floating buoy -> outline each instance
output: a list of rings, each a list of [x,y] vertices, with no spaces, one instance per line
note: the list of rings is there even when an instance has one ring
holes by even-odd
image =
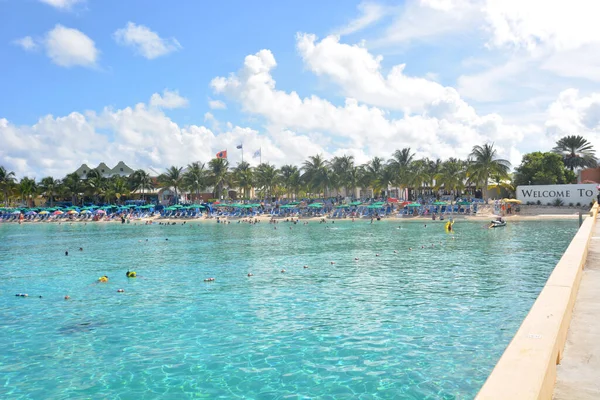
[[[252,273],[248,273],[247,276],[250,277],[254,275]]]
[[[283,270],[282,268],[281,273],[285,273],[286,272],[284,268]]]

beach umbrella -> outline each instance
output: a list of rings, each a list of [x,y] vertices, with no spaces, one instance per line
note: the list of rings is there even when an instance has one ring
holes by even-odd
[[[55,211],[51,214],[56,215],[62,215],[63,213],[62,211],[58,210]]]
[[[321,203],[314,203],[310,204],[306,207],[317,208],[322,208],[323,206],[323,204]]]
[[[518,204],[522,203],[522,201],[515,199],[503,199],[503,202],[508,203],[513,203]]]
[[[449,203],[442,201],[436,201],[432,204],[435,205],[446,205]]]
[[[71,210],[66,213],[72,215],[74,214],[78,214],[78,211],[75,210]]]
[[[417,202],[408,204],[408,207],[421,207],[421,204],[419,203],[415,203]]]
[[[106,214],[106,211],[102,209],[98,209],[100,210],[96,210],[95,213],[98,214]]]
[[[358,201],[354,201],[356,202],[351,202],[350,205],[353,206],[357,206],[362,204],[362,202]]]
[[[82,209],[81,214],[89,214],[92,212],[89,210],[83,210]]]
[[[39,214],[45,214],[43,215],[48,214],[50,213],[50,212],[46,210],[42,210],[44,211],[39,212]]]
[[[26,215],[36,215],[38,214],[34,211],[29,211],[24,214]]]
[[[467,201],[460,201],[455,204],[459,205],[471,205],[471,203]]]
[[[19,210],[15,210],[17,211],[13,211],[12,214],[21,214],[21,211]]]
[[[397,203],[400,201],[396,198],[392,198],[390,196],[387,200],[388,203]]]

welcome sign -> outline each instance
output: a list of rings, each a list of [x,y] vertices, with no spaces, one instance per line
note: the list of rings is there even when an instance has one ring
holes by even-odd
[[[565,205],[581,203],[581,205],[588,204],[596,198],[598,191],[595,184],[566,184],[562,185],[539,185],[517,186],[517,199],[525,203],[529,202],[536,203],[540,201],[543,206],[553,202],[557,199],[562,200]]]

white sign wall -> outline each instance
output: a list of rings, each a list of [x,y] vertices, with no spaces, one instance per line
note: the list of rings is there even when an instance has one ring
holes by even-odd
[[[558,198],[562,200],[565,205],[581,203],[581,205],[588,204],[594,200],[598,194],[598,190],[595,184],[565,184],[563,185],[526,185],[517,187],[517,199],[522,201],[525,205],[528,202],[537,203],[538,199],[543,206],[553,202]]]

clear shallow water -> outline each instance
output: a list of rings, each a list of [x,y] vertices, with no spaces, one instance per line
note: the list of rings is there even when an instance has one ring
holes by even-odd
[[[27,399],[119,398],[124,399],[238,398],[259,399],[310,398],[337,399],[424,398],[461,399],[474,397],[517,329],[577,229],[577,221],[514,222],[505,228],[487,230],[478,222],[457,222],[455,239],[444,233],[442,223],[384,222],[343,222],[328,225],[279,225],[213,224],[158,226],[107,224],[72,224],[0,225],[0,398]],[[125,278],[127,268],[137,270],[138,279]],[[111,280],[106,284],[93,283],[105,273]],[[29,298],[14,297],[15,293],[29,293]],[[204,283],[206,277],[216,277],[216,282]]]

